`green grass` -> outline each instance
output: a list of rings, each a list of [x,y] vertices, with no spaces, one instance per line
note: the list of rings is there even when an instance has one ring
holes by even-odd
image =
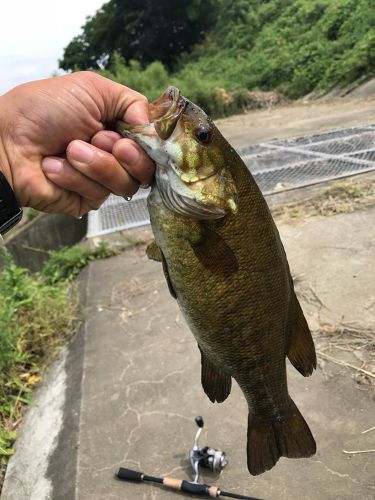
[[[80,271],[91,261],[112,256],[119,252],[110,247],[107,241],[103,240],[93,249],[77,245],[61,250],[49,252],[49,258],[42,271],[42,276],[46,283],[53,284],[66,280],[70,281],[80,274]]]
[[[64,281],[53,285],[47,284],[41,275],[32,275],[26,270],[15,265],[8,255],[5,259],[5,267],[0,276],[0,420],[1,427],[0,442],[0,460],[3,464],[12,452],[11,445],[15,437],[15,429],[22,415],[23,406],[28,403],[32,387],[39,380],[42,369],[48,358],[52,356],[60,346],[66,342],[76,330],[78,317],[77,298],[73,290]]]
[[[30,273],[28,270],[15,265],[9,254],[4,254],[4,267],[0,275],[0,466],[7,463],[9,456],[13,453],[12,444],[16,436],[16,429],[22,417],[24,406],[28,404],[33,388],[39,381],[47,364],[78,329],[79,319],[78,294],[75,286],[71,282],[90,261],[111,256],[117,253],[110,248],[107,242],[102,242],[94,250],[78,245],[58,251],[50,252],[50,258],[40,273]]]

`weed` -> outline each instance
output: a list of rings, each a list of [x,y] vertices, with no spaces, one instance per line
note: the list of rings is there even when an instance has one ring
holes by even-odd
[[[351,199],[361,198],[365,196],[364,190],[360,186],[352,184],[344,184],[337,182],[323,192],[323,195],[328,198],[332,198]]]
[[[16,436],[15,430],[22,417],[24,406],[28,404],[34,385],[38,383],[49,360],[55,355],[59,348],[67,342],[77,330],[79,322],[78,305],[78,296],[75,286],[70,283],[89,262],[95,259],[110,257],[119,251],[111,249],[107,242],[102,241],[94,250],[78,245],[57,251],[50,252],[50,257],[41,273],[32,274],[26,269],[16,266],[9,254],[4,251],[4,267],[0,275],[0,472],[3,472],[9,456],[13,453],[12,444]]]
[[[0,462],[3,463],[12,452],[11,444],[15,436],[14,430],[21,417],[23,405],[28,403],[32,386],[39,380],[43,365],[74,332],[77,325],[77,297],[64,282],[52,285],[46,283],[39,274],[32,275],[28,270],[16,266],[8,254],[4,257],[5,265],[0,277],[0,422],[1,426],[0,443]]]
[[[49,258],[42,271],[42,275],[47,283],[53,284],[63,280],[71,280],[78,276],[80,272],[89,262],[97,259],[106,258],[115,255],[119,251],[110,247],[108,243],[103,239],[95,249],[92,249],[79,245],[75,245],[71,247],[55,251],[51,251],[49,254]]]
[[[318,215],[325,216],[331,216],[343,213],[348,213],[375,205],[375,179],[353,180],[337,182],[311,199],[304,201],[295,203],[291,203],[281,207],[276,207],[272,208],[272,213],[277,220],[284,222],[295,222],[304,218]]]
[[[32,208],[27,208],[29,209],[25,209],[25,216],[27,221],[29,222],[33,220],[41,214],[42,213],[37,210]]]

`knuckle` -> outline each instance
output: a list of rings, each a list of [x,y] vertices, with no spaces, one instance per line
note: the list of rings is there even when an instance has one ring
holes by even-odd
[[[142,104],[147,105],[148,105],[148,101],[149,102],[147,97],[142,94],[141,94],[137,92],[136,91],[137,97],[137,98]]]

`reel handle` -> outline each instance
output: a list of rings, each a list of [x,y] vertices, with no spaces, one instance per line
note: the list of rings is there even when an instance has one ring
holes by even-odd
[[[195,416],[195,421],[197,425],[199,428],[203,428],[204,426],[204,421],[202,416],[197,416],[196,418]]]

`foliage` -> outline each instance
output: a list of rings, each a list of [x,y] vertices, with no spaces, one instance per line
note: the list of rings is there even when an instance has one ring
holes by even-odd
[[[16,266],[8,255],[5,259],[5,266],[0,276],[0,425],[1,429],[0,440],[0,462],[4,463],[5,458],[12,453],[11,443],[15,437],[14,426],[20,418],[23,404],[28,403],[31,387],[39,380],[40,362],[50,356],[75,330],[77,302],[68,292],[66,283],[47,285],[40,275],[32,275],[25,269]]]
[[[223,116],[246,109],[249,101],[249,90],[278,90],[293,98],[337,86],[344,86],[369,77],[375,74],[375,11],[372,0],[220,0],[216,1],[188,0],[177,2],[166,0],[160,2],[125,0],[110,0],[92,17],[88,19],[81,34],[70,43],[60,64],[65,69],[105,68],[102,74],[144,93],[152,101],[171,84],[178,86],[185,95],[198,104],[214,117]]]
[[[62,281],[70,281],[76,277],[77,277],[80,272],[89,262],[97,259],[106,258],[115,255],[117,252],[109,246],[107,241],[102,240],[97,247],[93,249],[79,245],[75,245],[71,247],[55,251],[51,251],[49,254],[49,258],[42,271],[43,280],[47,283],[52,285]]]
[[[32,221],[41,214],[40,213],[38,210],[30,207],[26,209],[24,209],[24,211],[25,217],[27,221],[28,222]]]
[[[176,38],[184,45],[171,47],[157,43],[157,49],[150,51],[148,44],[152,37],[147,40],[138,31],[134,31],[133,42],[124,47],[104,41],[106,64],[105,75],[142,92],[152,100],[161,94],[169,84],[176,84],[185,95],[202,106],[213,116],[221,116],[240,111],[247,106],[248,91],[252,89],[277,89],[293,98],[334,86],[343,86],[375,74],[375,10],[370,0],[218,0],[215,4],[211,17],[202,15],[203,2],[182,2],[185,6],[189,4],[195,14],[208,26],[214,21],[201,44],[185,40],[185,30],[177,30]],[[169,9],[174,13],[164,18],[163,9],[168,7],[168,1],[158,4],[146,2],[149,16],[153,17],[153,22],[147,24],[152,32],[159,23],[159,16],[163,17],[164,29],[162,39],[175,30],[171,17],[180,23],[179,10]],[[97,17],[93,16],[83,28],[97,38],[103,30],[103,24],[96,28]],[[105,54],[85,35],[85,50],[92,51],[94,60],[98,60]],[[116,17],[113,0],[102,7],[108,17],[110,12]],[[132,15],[141,10],[137,2]],[[84,69],[88,65],[74,62]],[[143,35],[148,38],[148,28]],[[135,39],[140,42],[135,46]],[[90,63],[89,67],[97,67]]]
[[[87,263],[95,259],[108,257],[117,252],[110,248],[107,242],[103,241],[93,250],[78,245],[50,253],[50,258],[41,273],[31,274],[28,270],[15,265],[9,254],[4,252],[4,267],[0,275],[0,466],[6,463],[8,457],[13,453],[12,444],[15,438],[15,429],[22,416],[23,406],[28,403],[33,386],[40,380],[42,371],[47,361],[73,334],[77,330],[78,318],[78,302],[74,287],[69,283]]]
[[[216,1],[210,0],[182,0],[178,2],[171,0],[163,0],[156,2],[149,0],[108,0],[94,16],[88,18],[80,34],[73,39],[65,49],[60,65],[62,69],[71,70],[77,67],[84,69],[96,69],[106,67],[112,53],[118,51],[126,61],[133,59],[137,60],[144,66],[158,59],[170,68],[183,52],[188,51],[196,44],[202,40],[204,33],[214,22]]]
[[[229,16],[227,24],[227,34],[224,38],[225,43],[220,47],[223,29],[217,24],[208,36],[206,42],[193,53],[190,62],[185,65],[183,71],[188,71],[192,67],[200,74],[201,78],[218,79],[226,89],[243,88],[279,89],[292,97],[297,97],[317,89],[329,88],[334,85],[346,85],[358,79],[367,77],[375,73],[375,34],[373,28],[375,21],[375,10],[370,0],[271,0],[267,2],[243,1],[233,4],[242,5],[243,11],[241,16]],[[229,0],[223,0],[219,3],[224,7]],[[236,33],[235,39],[231,40],[229,33]],[[246,25],[249,30],[241,30]]]
[[[231,92],[227,92],[221,85],[220,79],[201,78],[198,70],[191,66],[177,74],[171,74],[160,61],[155,61],[143,69],[138,61],[131,61],[127,65],[118,53],[114,53],[108,70],[99,72],[104,76],[135,89],[144,94],[152,101],[161,95],[166,89],[168,85],[175,85],[180,89],[182,94],[188,96],[190,100],[202,107],[210,116],[215,117],[227,116],[236,112],[241,112],[253,105],[253,96],[247,89],[238,88]]]

